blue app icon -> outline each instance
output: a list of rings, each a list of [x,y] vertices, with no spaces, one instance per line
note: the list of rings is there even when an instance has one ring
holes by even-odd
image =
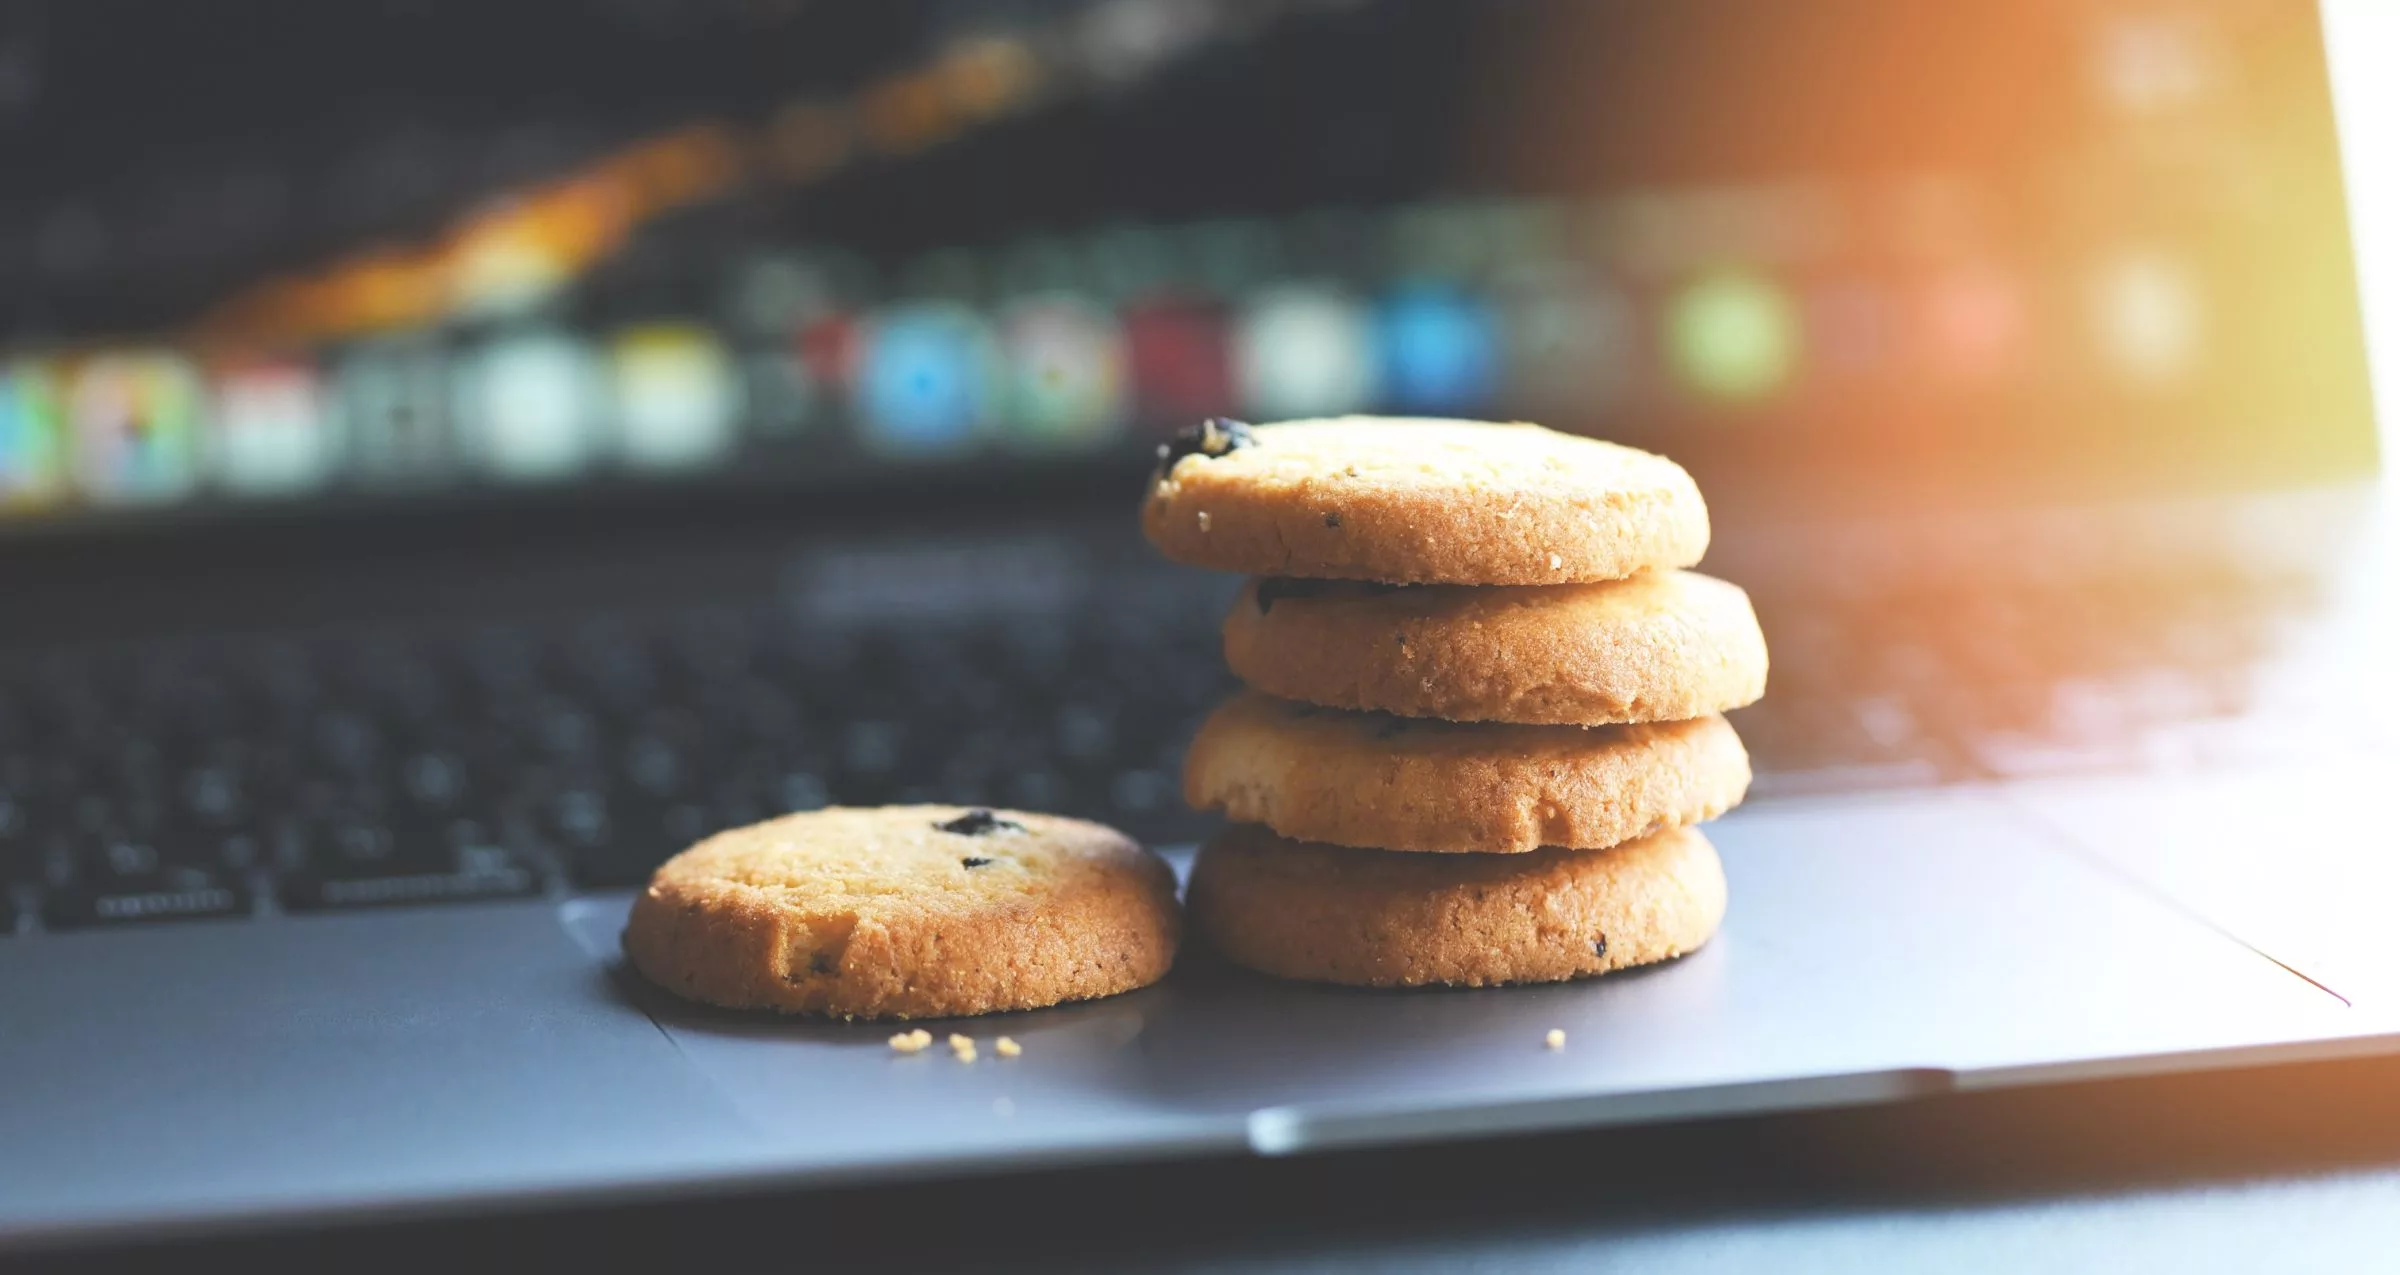
[[[856,393],[863,441],[873,450],[900,455],[937,455],[955,453],[970,444],[992,415],[997,365],[996,345],[987,325],[971,311],[953,304],[929,303],[901,306],[880,317],[868,335]]]
[[[1476,409],[1488,405],[1494,393],[1498,355],[1497,325],[1489,305],[1451,286],[1429,283],[1405,285],[1385,299],[1378,324],[1386,395],[1394,406],[1408,410],[1446,412]]]
[[[56,381],[47,368],[28,361],[11,366],[0,366],[0,512],[13,505],[38,505],[54,498],[63,490],[65,465],[63,432]]]

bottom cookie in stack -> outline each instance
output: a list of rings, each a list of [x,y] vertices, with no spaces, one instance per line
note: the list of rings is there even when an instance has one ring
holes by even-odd
[[[1679,826],[1598,851],[1549,848],[1521,854],[1404,853],[1289,840],[1257,825],[1231,825],[1204,846],[1193,867],[1187,905],[1190,922],[1213,948],[1241,966],[1284,978],[1376,987],[1475,986],[1568,980],[1667,960],[1697,949],[1713,935],[1726,909],[1726,882],[1714,847],[1696,830]]]

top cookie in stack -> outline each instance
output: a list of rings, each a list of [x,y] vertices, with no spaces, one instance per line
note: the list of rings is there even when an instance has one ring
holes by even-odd
[[[1646,452],[1521,424],[1346,417],[1256,427],[1212,420],[1167,446],[1142,514],[1150,541],[1179,563],[1252,574],[1224,624],[1226,658],[1252,690],[1221,708],[1203,728],[1186,762],[1186,798],[1237,820],[1197,861],[1189,900],[1194,924],[1233,960],[1282,976],[1379,985],[1486,984],[1577,977],[1678,955],[1706,941],[1724,910],[1724,882],[1713,850],[1689,827],[1738,803],[1750,780],[1747,756],[1720,712],[1754,701],[1765,689],[1766,649],[1746,596],[1735,586],[1687,571],[1708,546],[1708,514],[1696,485],[1677,464]]]
[[[1161,469],[1142,513],[1147,536],[1166,557],[1192,566],[1267,576],[1477,586],[1598,582],[1697,563],[1708,547],[1708,514],[1697,487],[1681,466],[1651,453],[1529,425],[1446,420],[1352,417],[1256,426],[1215,419],[1185,433],[1161,451]]]

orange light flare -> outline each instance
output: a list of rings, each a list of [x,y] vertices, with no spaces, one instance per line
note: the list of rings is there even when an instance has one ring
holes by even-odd
[[[421,325],[464,311],[514,304],[549,294],[622,246],[637,224],[664,211],[718,197],[741,181],[748,168],[745,146],[732,128],[704,123],[647,137],[584,170],[465,214],[431,244],[416,249],[381,245],[314,274],[283,277],[244,291],[209,311],[197,325],[196,339],[206,344],[303,343]]]
[[[431,243],[417,248],[378,246],[317,272],[267,280],[209,309],[196,326],[196,339],[215,344],[312,342],[432,323],[455,314],[510,309],[549,295],[622,246],[639,224],[673,209],[721,197],[758,172],[788,182],[816,181],[849,163],[860,142],[879,155],[905,156],[942,143],[980,122],[1017,112],[1038,98],[1043,74],[1034,53],[1021,41],[997,35],[968,38],[946,48],[924,69],[889,76],[864,90],[853,104],[800,99],[786,104],[755,132],[712,120],[643,137],[575,173],[466,212]]]

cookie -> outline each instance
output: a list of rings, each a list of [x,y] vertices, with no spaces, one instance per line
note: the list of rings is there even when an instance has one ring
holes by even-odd
[[[1289,840],[1254,825],[1235,825],[1205,844],[1193,866],[1189,895],[1194,932],[1236,964],[1279,977],[1365,986],[1488,985],[1573,979],[1666,960],[1696,950],[1716,931],[1727,904],[1721,861],[1696,829],[1671,829],[1604,850],[1547,849],[1524,855],[1406,855]]]
[[[1269,694],[1326,706],[1457,720],[1555,724],[1662,721],[1693,718],[1750,704],[1764,693],[1768,662],[1765,642],[1746,594],[1737,586],[1696,573],[1669,570],[1604,583],[1516,587],[1396,586],[1254,577],[1244,588],[1222,625],[1225,660],[1245,683]]]
[[[1587,727],[1454,722],[1324,709],[1248,691],[1219,707],[1204,724],[1186,756],[1185,797],[1195,809],[1221,810],[1233,821],[1263,824],[1291,838],[1402,851],[1524,853],[1545,846],[1596,848],[1716,816],[1741,801],[1751,777],[1747,754],[1730,724],[1715,714],[1684,721]]]
[[[665,863],[635,903],[622,942],[633,964],[654,983],[686,997],[718,1006],[864,1018],[942,1017],[1031,1008],[1121,993],[1154,982],[1170,968],[1180,932],[1173,874],[1163,861],[1113,829],[1064,817],[942,806],[827,809],[787,816],[713,836]]]
[[[1426,419],[1347,417],[1251,427],[1213,420],[1164,447],[1143,511],[1144,532],[1165,556],[1188,565],[1256,575],[1475,585],[1547,584],[1618,579],[1649,568],[1688,566],[1700,560],[1710,538],[1706,507],[1689,474],[1669,460],[1639,450],[1528,425]]]

